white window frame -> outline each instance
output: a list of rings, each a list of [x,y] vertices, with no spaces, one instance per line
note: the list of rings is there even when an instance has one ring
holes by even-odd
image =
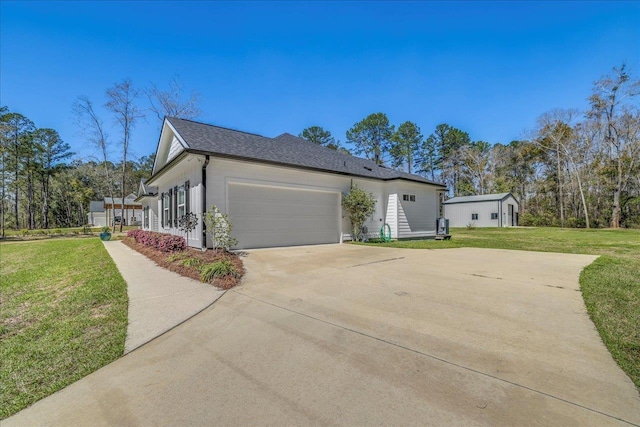
[[[499,216],[497,212],[493,212],[495,213],[491,213],[491,219],[494,220],[498,220],[499,218]]]
[[[163,216],[164,214],[163,228],[170,227],[169,220],[170,204],[170,200],[169,193],[167,192],[165,193],[164,194],[164,205],[163,212],[164,210]]]
[[[477,221],[479,217],[478,213],[472,213],[471,216],[471,220],[473,220]]]
[[[177,202],[177,218],[178,220],[183,217],[186,213],[186,196],[185,187],[186,186],[182,185],[178,187]]]

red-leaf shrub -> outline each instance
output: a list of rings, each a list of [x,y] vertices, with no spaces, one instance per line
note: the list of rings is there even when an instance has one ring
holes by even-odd
[[[179,236],[136,229],[127,231],[127,237],[133,238],[137,243],[154,248],[163,252],[169,252],[180,251],[186,249],[186,243],[183,237]]]

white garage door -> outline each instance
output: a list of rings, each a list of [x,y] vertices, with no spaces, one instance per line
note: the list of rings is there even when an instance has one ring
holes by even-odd
[[[228,184],[229,217],[233,225],[232,235],[238,240],[237,248],[253,248],[332,243],[339,243],[339,193],[334,193],[240,184]]]

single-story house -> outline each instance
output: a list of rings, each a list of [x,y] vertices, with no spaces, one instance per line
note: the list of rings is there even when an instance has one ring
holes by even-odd
[[[123,207],[122,198],[114,197],[106,197],[101,201],[91,201],[88,214],[88,224],[94,226],[112,226],[114,221],[115,216],[117,225],[123,220],[123,225],[140,225],[142,222],[142,204],[135,201],[137,195],[133,194],[129,194],[124,201],[124,210]]]
[[[104,204],[104,201],[90,201],[89,207],[89,211],[87,215],[87,224],[91,226],[101,227],[106,226],[106,216]]]
[[[440,194],[446,191],[445,186],[419,176],[376,165],[373,161],[359,158],[320,146],[287,133],[274,138],[176,118],[169,117],[164,120],[151,177],[145,183],[136,201],[141,203],[148,221],[143,222],[144,229],[185,236],[178,226],[178,218],[189,212],[196,214],[199,225],[188,236],[189,246],[212,247],[203,232],[202,217],[213,204],[229,216],[233,227],[232,236],[238,240],[237,249],[330,243],[337,243],[351,239],[349,219],[341,206],[342,195],[355,185],[373,194],[377,208],[366,224],[370,234],[377,235],[384,224],[388,224],[392,238],[411,238],[435,236],[436,222],[440,208]]]
[[[444,217],[449,219],[449,223],[450,227],[464,227],[470,225],[480,227],[501,227],[518,226],[519,201],[510,193],[495,194],[454,197],[443,202],[444,213]]]

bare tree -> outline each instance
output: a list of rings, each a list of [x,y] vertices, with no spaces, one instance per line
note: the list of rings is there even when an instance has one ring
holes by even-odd
[[[559,204],[561,216],[561,225],[564,226],[564,202],[562,177],[565,167],[569,176],[573,177],[576,181],[585,218],[586,228],[590,228],[589,211],[586,201],[581,171],[581,167],[586,161],[592,148],[594,139],[592,130],[583,123],[576,123],[579,114],[577,110],[568,110],[556,109],[542,115],[539,119],[539,134],[535,141],[544,149],[555,156],[558,180]]]
[[[564,179],[563,180],[565,160],[564,156],[566,151],[563,147],[571,137],[572,131],[571,127],[576,116],[575,110],[568,110],[556,109],[542,115],[538,120],[538,134],[535,140],[541,147],[555,157],[558,203],[561,228],[565,226]]]
[[[490,163],[491,145],[487,142],[481,141],[477,141],[461,147],[460,152],[464,168],[471,177],[473,183],[477,194],[485,194],[488,190],[488,182],[490,174]]]
[[[624,131],[625,122],[623,118],[625,114],[633,114],[629,109],[628,103],[630,99],[640,94],[640,80],[633,81],[626,70],[626,65],[622,63],[622,67],[613,67],[613,75],[604,76],[594,84],[594,94],[590,97],[591,109],[587,117],[595,120],[600,124],[604,141],[608,147],[608,157],[615,163],[616,173],[616,178],[614,186],[611,224],[611,228],[619,228],[621,216],[621,194],[626,184],[624,160],[633,144],[628,144],[629,139],[624,137]]]
[[[150,109],[158,118],[161,122],[166,116],[188,119],[196,118],[202,114],[200,106],[200,93],[192,91],[187,99],[183,98],[183,88],[178,75],[174,75],[170,82],[168,90],[161,90],[153,83],[145,92],[151,105]]]
[[[122,130],[122,137],[121,141],[122,151],[122,170],[121,191],[122,197],[120,231],[121,233],[125,217],[126,177],[126,167],[131,135],[131,131],[138,120],[145,117],[135,104],[135,100],[139,97],[139,90],[134,88],[130,79],[126,79],[121,82],[117,83],[106,91],[107,98],[108,100],[105,105],[114,115],[115,120],[120,126]]]
[[[109,196],[112,202],[112,227],[115,232],[115,209],[113,209],[114,197],[113,179],[112,179],[108,165],[108,137],[105,131],[103,122],[99,117],[94,109],[92,101],[86,96],[80,96],[75,103],[73,109],[78,118],[81,128],[92,144],[98,148],[102,156],[101,160],[104,167],[104,176]]]

